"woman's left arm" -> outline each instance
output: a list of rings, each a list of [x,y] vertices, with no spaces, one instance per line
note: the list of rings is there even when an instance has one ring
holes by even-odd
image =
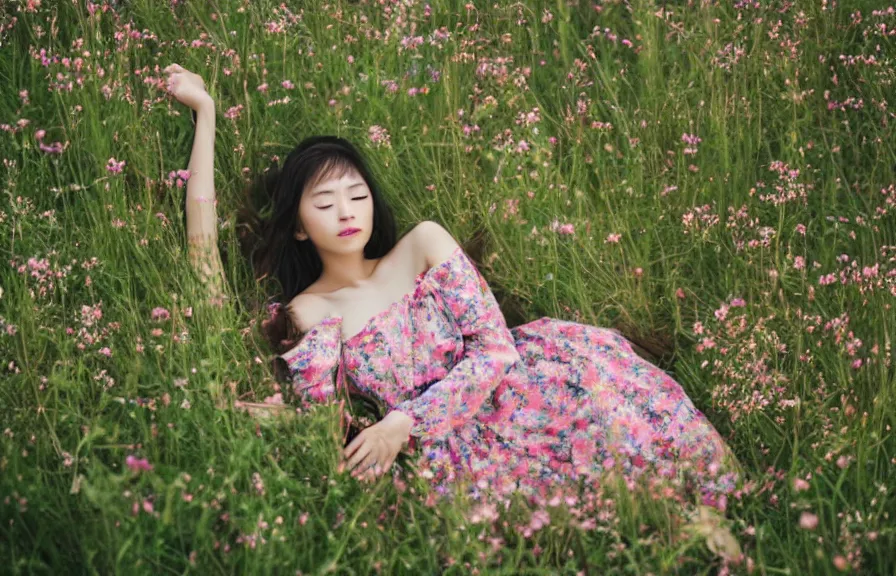
[[[188,167],[189,175],[186,188],[186,229],[188,244],[188,258],[209,290],[213,299],[225,299],[223,267],[217,245],[217,220],[214,181],[215,106],[200,77],[176,64],[166,67],[168,88],[178,101],[190,107],[196,114],[195,134]]]
[[[435,439],[442,438],[472,418],[490,398],[514,364],[521,359],[500,308],[491,290],[472,262],[449,233],[436,224],[426,230],[427,250],[442,260],[434,277],[439,283],[443,302],[455,318],[464,340],[464,356],[443,379],[433,384],[420,395],[397,404],[393,410],[411,417],[410,436]],[[444,259],[449,250],[451,255]]]

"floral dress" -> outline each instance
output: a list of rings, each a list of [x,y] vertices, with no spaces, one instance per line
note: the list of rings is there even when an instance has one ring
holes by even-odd
[[[509,329],[490,288],[460,246],[448,259],[420,274],[415,281],[415,289],[369,320],[361,331],[343,341],[340,316],[330,315],[311,328],[294,347],[279,357],[286,361],[295,391],[302,399],[323,403],[335,400],[339,387],[348,386],[390,410],[398,410],[413,418],[408,448],[420,475],[429,479],[438,494],[449,495],[452,484],[466,478],[473,499],[487,490],[504,496],[516,491],[533,498],[546,498],[560,482],[593,483],[612,469],[630,480],[644,475],[648,481],[666,481],[681,494],[697,489],[703,503],[724,508],[727,494],[733,491],[737,473],[729,469],[731,453],[715,429],[668,374],[634,353],[628,341],[614,330],[546,317]]]

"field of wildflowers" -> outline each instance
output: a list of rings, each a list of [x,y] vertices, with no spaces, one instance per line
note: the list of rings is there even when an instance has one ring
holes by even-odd
[[[10,574],[128,573],[363,574],[896,574],[896,387],[890,342],[896,326],[896,115],[896,8],[880,0],[555,1],[551,2],[372,0],[346,1],[12,0],[0,5],[0,235],[3,257],[0,274],[0,566]],[[366,486],[338,471],[337,407],[315,406],[284,422],[219,407],[222,394],[260,402],[276,392],[268,348],[259,334],[276,287],[255,280],[240,252],[235,214],[246,181],[309,134],[338,134],[362,146],[406,229],[421,219],[438,220],[461,239],[482,228],[488,235],[480,270],[506,302],[516,302],[511,325],[546,315],[616,328],[634,339],[670,342],[660,365],[671,372],[731,445],[745,469],[744,486],[728,500],[723,523],[675,505],[659,494],[631,495],[608,484],[578,496],[565,492],[532,507],[437,502],[411,470]],[[182,208],[193,129],[190,113],[164,93],[162,69],[175,61],[203,76],[218,108],[216,155],[219,233],[232,302],[208,302],[187,261]]]

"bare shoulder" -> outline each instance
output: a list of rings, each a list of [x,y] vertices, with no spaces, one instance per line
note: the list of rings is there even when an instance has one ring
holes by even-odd
[[[460,246],[456,239],[440,224],[433,221],[426,220],[419,223],[408,233],[416,258],[424,269],[439,265],[453,255],[454,251]]]
[[[330,305],[328,301],[320,295],[312,293],[303,292],[296,296],[287,304],[286,308],[289,318],[299,332],[304,333],[308,331],[326,317],[330,311]]]

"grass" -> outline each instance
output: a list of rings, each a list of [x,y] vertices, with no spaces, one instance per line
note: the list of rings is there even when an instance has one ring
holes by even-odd
[[[896,403],[891,338],[896,320],[896,156],[893,106],[895,13],[874,2],[675,2],[316,3],[288,10],[268,1],[84,3],[18,0],[0,8],[0,155],[2,159],[0,353],[4,365],[0,404],[0,562],[13,574],[106,573],[716,574],[896,573],[893,485]],[[740,562],[727,562],[679,508],[660,498],[611,490],[592,506],[562,502],[535,510],[521,502],[494,512],[430,500],[426,482],[410,471],[368,487],[337,471],[337,407],[320,405],[287,422],[263,421],[215,405],[221,390],[259,401],[274,390],[270,351],[258,328],[275,285],[256,282],[239,253],[235,217],[245,179],[310,134],[339,134],[363,147],[405,230],[421,219],[439,220],[460,240],[482,228],[488,240],[480,268],[518,323],[545,315],[620,329],[634,339],[661,339],[675,351],[660,360],[725,437],[745,468],[745,486],[728,502],[726,525],[745,553]],[[209,306],[186,261],[182,214],[183,192],[166,175],[186,166],[193,134],[188,112],[155,87],[162,69],[173,61],[202,74],[217,104],[216,187],[227,278],[239,298],[224,307]],[[135,473],[125,463],[129,454],[146,460],[153,469]],[[369,138],[374,125],[389,133],[388,143]],[[111,158],[126,162],[120,173],[106,170]]]

